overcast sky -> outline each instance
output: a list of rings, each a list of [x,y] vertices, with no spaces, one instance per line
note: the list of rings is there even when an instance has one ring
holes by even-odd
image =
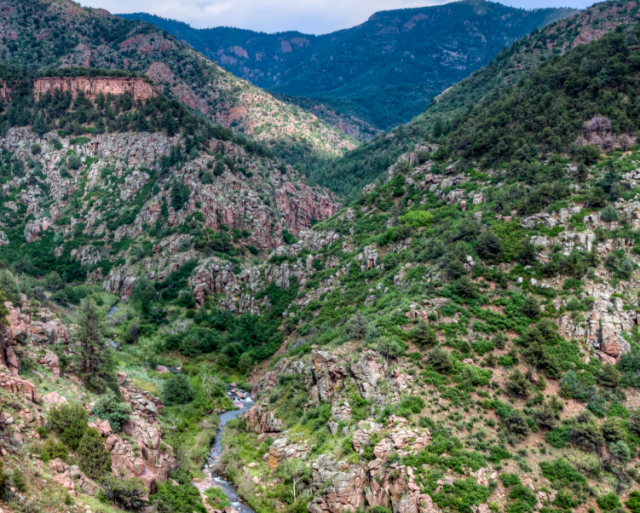
[[[297,30],[305,33],[322,34],[357,25],[363,22],[376,11],[433,5],[447,2],[440,0],[79,0],[82,5],[104,8],[115,14],[120,13],[146,12],[173,19],[183,21],[197,28],[204,28],[220,26],[230,26],[268,32],[276,32],[290,30]],[[503,4],[524,8],[551,7],[571,7],[584,8],[594,3],[595,0],[503,0]]]

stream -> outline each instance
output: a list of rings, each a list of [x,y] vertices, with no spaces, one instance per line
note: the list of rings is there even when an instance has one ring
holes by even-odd
[[[255,513],[253,509],[241,502],[236,489],[233,483],[224,479],[212,469],[222,453],[221,436],[224,428],[228,421],[238,417],[249,409],[253,402],[248,392],[240,391],[246,394],[246,398],[242,399],[232,392],[227,393],[235,406],[240,409],[225,412],[219,415],[220,423],[214,442],[210,450],[209,455],[203,469],[206,479],[201,482],[201,485],[211,481],[214,486],[220,487],[225,493],[233,508],[242,513]]]

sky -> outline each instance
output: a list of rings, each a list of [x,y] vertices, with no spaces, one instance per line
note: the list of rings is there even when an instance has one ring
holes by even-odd
[[[364,23],[375,11],[436,5],[447,2],[440,0],[79,0],[85,6],[105,8],[113,14],[124,13],[145,12],[185,22],[196,28],[207,28],[221,26],[228,26],[272,33],[281,31],[294,30],[311,34],[323,34]],[[503,4],[527,9],[543,7],[565,7],[586,8],[596,0],[502,0]]]

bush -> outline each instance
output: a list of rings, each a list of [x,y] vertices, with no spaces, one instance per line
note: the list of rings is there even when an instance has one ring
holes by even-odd
[[[79,170],[82,165],[81,159],[78,156],[74,154],[70,156],[69,157],[67,163],[69,169],[74,170]]]
[[[490,264],[496,264],[501,261],[502,249],[502,243],[499,237],[491,230],[487,230],[480,235],[478,239],[478,247],[477,247],[479,255]]]
[[[186,376],[182,374],[173,374],[165,383],[163,389],[163,400],[167,406],[186,404],[192,401],[195,397],[195,393]]]
[[[600,384],[606,387],[613,388],[617,387],[620,383],[620,373],[612,364],[608,363],[603,365],[599,373]]]
[[[609,444],[609,449],[612,456],[613,457],[625,465],[631,459],[632,453],[631,449],[629,447],[625,442],[620,440],[620,441]]]
[[[243,375],[246,375],[250,373],[253,367],[254,361],[248,353],[243,353],[240,357],[238,364],[238,372]]]
[[[122,425],[129,420],[129,415],[132,411],[130,405],[119,401],[114,392],[109,389],[105,394],[101,395],[97,400],[92,413],[101,420],[108,420],[110,425],[115,432],[120,432]]]
[[[431,348],[437,345],[438,341],[437,337],[435,333],[424,321],[420,321],[417,327],[410,332],[410,336],[413,341],[418,347],[423,348]]]
[[[476,285],[466,276],[463,276],[457,280],[453,284],[453,292],[457,295],[463,298],[467,298],[472,299],[476,297],[478,293]]]
[[[110,503],[127,511],[139,511],[145,508],[148,504],[144,499],[147,493],[147,491],[143,483],[135,478],[131,478],[126,480],[119,479],[112,475],[108,474],[101,477],[99,483],[102,488],[98,496],[101,501]]]
[[[553,484],[557,484],[561,486],[567,486],[574,482],[579,484],[587,482],[586,478],[581,474],[570,464],[565,459],[561,459],[553,462],[541,462],[540,465],[542,471],[542,475],[546,478]]]
[[[515,369],[509,376],[506,386],[509,394],[515,397],[523,398],[527,398],[529,395],[531,385],[525,376],[520,369]]]
[[[61,441],[56,441],[52,438],[48,438],[44,443],[42,448],[41,457],[45,463],[52,459],[58,458],[65,461],[68,455],[69,451],[65,445]]]
[[[505,425],[510,433],[521,439],[525,438],[529,432],[529,427],[526,416],[522,410],[517,409],[513,409],[504,420]]]
[[[433,219],[433,214],[430,212],[419,210],[421,211],[412,211],[401,217],[400,219],[403,223],[407,224],[415,229],[425,226],[429,226]]]
[[[201,182],[203,185],[206,184],[213,184],[214,180],[214,176],[212,172],[208,170],[205,170],[202,175]]]
[[[596,422],[594,416],[589,412],[583,412],[576,418],[576,422],[571,434],[573,443],[577,446],[584,450],[591,451],[598,451],[603,445],[605,441],[600,427]]]
[[[602,510],[607,511],[613,510],[613,509],[621,507],[621,504],[618,497],[613,491],[607,494],[597,497],[596,501],[598,505]]]
[[[518,255],[518,259],[522,264],[526,265],[530,265],[536,262],[537,256],[537,251],[535,246],[528,241],[525,241],[520,244]]]
[[[39,144],[35,143],[31,145],[31,153],[34,155],[39,155],[41,152],[41,147]]]
[[[619,212],[611,205],[607,205],[601,212],[601,217],[602,221],[610,223],[613,222],[618,221],[619,217]]]
[[[632,491],[629,495],[628,499],[625,504],[629,510],[633,513],[640,513],[640,492],[636,491]]]
[[[224,162],[220,161],[217,161],[213,170],[213,175],[217,176],[221,176],[224,172],[225,170],[225,166]]]
[[[72,450],[76,450],[87,429],[88,413],[77,403],[62,404],[58,409],[52,409],[49,414],[49,424],[52,430],[57,434],[61,441],[67,445]]]
[[[627,436],[625,431],[620,423],[619,419],[614,417],[605,419],[602,425],[602,432],[604,439],[608,442],[626,441]]]
[[[396,414],[403,417],[408,417],[412,414],[419,414],[425,406],[425,402],[421,397],[412,395],[405,395],[398,404],[396,408]]]
[[[443,349],[437,347],[428,352],[428,362],[434,369],[440,373],[449,373],[452,368],[452,363],[450,359],[449,354]]]
[[[212,508],[219,510],[224,510],[225,506],[230,506],[231,504],[226,495],[224,491],[220,487],[215,486],[207,489],[204,493],[207,498],[206,500]]]
[[[527,296],[523,305],[521,309],[522,314],[527,317],[534,320],[538,318],[541,313],[541,309],[539,304],[537,300],[532,296]]]
[[[157,494],[152,498],[155,500],[156,512],[161,513],[207,513],[207,511],[202,503],[200,491],[192,484],[188,483],[176,486],[168,483],[159,483]]]
[[[504,473],[500,475],[500,479],[503,481],[504,486],[508,488],[509,487],[522,484],[520,479],[518,475],[514,474]]]
[[[78,446],[77,453],[78,464],[81,470],[90,478],[96,480],[110,470],[111,466],[111,457],[109,451],[104,447],[102,436],[94,429],[87,429]]]

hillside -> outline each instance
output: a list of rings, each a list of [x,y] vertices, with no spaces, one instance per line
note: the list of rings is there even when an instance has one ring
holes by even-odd
[[[419,115],[410,122],[393,130],[388,134],[356,149],[343,158],[326,162],[303,163],[297,166],[316,182],[341,194],[352,197],[358,194],[363,186],[382,177],[391,164],[403,153],[409,150],[416,144],[434,136],[434,141],[450,132],[454,123],[483,100],[495,98],[503,87],[515,85],[521,77],[536,69],[552,57],[564,54],[568,49],[583,45],[599,38],[618,26],[628,27],[640,21],[640,15],[635,2],[601,2],[576,15],[549,25],[523,38],[507,49],[500,52],[492,62],[442,93]]]
[[[572,9],[544,9],[525,11],[482,0],[468,0],[439,6],[378,12],[359,26],[320,36],[292,32],[268,34],[226,27],[195,29],[186,24],[143,13],[121,14],[123,18],[147,21],[186,42],[236,75],[258,86],[280,93],[314,99],[341,113],[356,117],[384,131],[406,122],[422,111],[432,98],[484,65],[502,49],[535,29],[575,13]]]
[[[176,98],[189,108],[226,127],[250,136],[273,149],[277,154],[291,162],[314,156],[333,157],[357,146],[357,141],[311,114],[300,109],[277,100],[264,91],[226,72],[196,51],[148,23],[124,20],[99,9],[82,8],[76,3],[65,0],[8,0],[3,3],[2,31],[5,35],[0,45],[3,62],[32,69],[70,67],[101,68],[130,71],[145,74],[151,79],[158,90],[170,98]]]
[[[72,68],[41,71],[0,65],[0,448],[0,509],[12,512],[319,513],[640,513],[640,146],[637,142],[640,23],[612,24],[607,32],[550,58],[488,96],[415,144],[409,137],[413,124],[372,141],[380,145],[401,138],[381,178],[344,207],[259,143],[215,124],[155,89],[152,79],[138,72]]]

